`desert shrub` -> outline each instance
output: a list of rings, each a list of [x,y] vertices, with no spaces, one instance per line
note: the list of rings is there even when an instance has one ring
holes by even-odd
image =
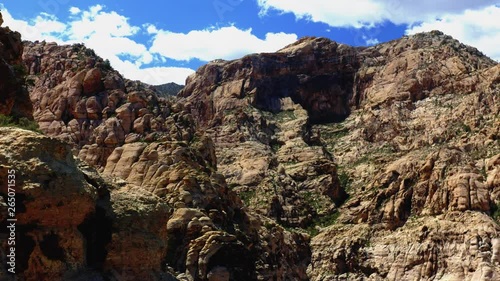
[[[37,123],[25,117],[20,118],[16,120],[14,117],[0,114],[0,127],[14,127],[28,130],[36,132],[41,133],[41,132]]]

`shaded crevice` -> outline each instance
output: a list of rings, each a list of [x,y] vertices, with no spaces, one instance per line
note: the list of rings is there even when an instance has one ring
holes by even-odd
[[[243,245],[233,244],[228,244],[230,245],[225,245],[211,257],[207,267],[207,274],[213,269],[217,267],[225,267],[229,271],[230,275],[230,280],[256,280],[254,274],[255,270],[254,261],[251,257],[252,256],[247,249],[245,249]]]
[[[57,260],[64,261],[64,257],[65,257],[63,248],[60,247],[59,242],[59,238],[56,234],[52,232],[52,233],[43,236],[43,240],[39,243],[40,248],[42,252],[48,259],[53,260]]]
[[[16,253],[16,274],[20,274],[27,270],[29,266],[29,259],[34,249],[36,244],[34,240],[29,233],[38,227],[34,224],[29,224],[27,225],[17,225],[16,228],[15,247]],[[0,225],[1,233],[0,231],[0,236],[3,240],[3,237],[7,238],[9,233],[7,231],[7,222],[3,221]],[[9,254],[9,247],[14,246],[6,244],[6,248],[3,249],[5,254]]]
[[[78,228],[85,238],[86,242],[86,258],[88,267],[98,270],[102,270],[108,253],[106,248],[112,239],[112,220],[107,216],[106,205],[110,204],[108,200],[97,204],[95,213],[86,219],[83,223],[78,226]]]

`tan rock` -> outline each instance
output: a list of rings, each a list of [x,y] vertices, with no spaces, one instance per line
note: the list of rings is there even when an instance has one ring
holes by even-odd
[[[154,272],[159,273],[163,265],[164,255],[168,243],[167,239],[166,224],[169,212],[169,207],[158,198],[144,190],[132,187],[128,187],[122,190],[111,193],[112,211],[114,215],[113,225],[114,231],[109,245],[107,249],[108,253],[104,264],[108,268],[115,270],[131,277],[135,280],[153,280]],[[137,264],[142,264],[138,268]]]
[[[0,150],[10,153],[0,156],[0,176],[6,179],[8,174],[13,175],[9,170],[15,171],[15,185],[10,187],[15,189],[15,197],[19,207],[15,213],[17,232],[16,241],[24,241],[23,255],[17,256],[16,265],[25,264],[24,270],[17,276],[26,280],[33,280],[42,275],[54,280],[60,280],[67,272],[80,268],[84,268],[86,264],[85,247],[85,239],[77,229],[94,210],[96,197],[95,189],[85,180],[84,176],[77,167],[69,147],[62,142],[36,133],[19,129],[5,128],[0,128]],[[1,186],[1,193],[8,194],[7,182]],[[5,239],[3,246],[7,246]]]
[[[83,80],[83,93],[84,95],[88,95],[95,94],[103,90],[102,75],[101,70],[97,68],[93,68],[87,72]]]
[[[397,232],[391,233],[378,232],[367,225],[347,225],[331,227],[313,239],[312,243],[313,251],[313,257],[308,270],[312,280],[323,280],[330,278],[335,278],[347,272],[352,272],[352,280],[419,280],[436,277],[441,280],[495,280],[500,274],[499,269],[491,258],[484,260],[480,257],[490,251],[490,238],[495,236],[499,225],[491,224],[492,220],[483,214],[469,212],[461,214],[454,213],[436,218],[421,217],[409,223]],[[485,226],[478,229],[469,229],[468,224],[480,225]],[[484,248],[473,247],[474,243],[485,245]],[[337,261],[333,263],[329,262],[330,258]],[[445,262],[446,266],[441,265]]]

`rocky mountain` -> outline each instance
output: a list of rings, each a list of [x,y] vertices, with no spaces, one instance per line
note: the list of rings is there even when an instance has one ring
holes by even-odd
[[[8,170],[16,169],[16,186],[18,240],[16,277],[9,275],[4,254],[0,272],[0,280],[108,280],[223,280],[228,278],[240,280],[275,279],[280,280],[305,279],[310,256],[308,235],[287,231],[269,219],[247,211],[236,194],[228,188],[224,178],[218,173],[213,141],[195,130],[195,125],[182,103],[160,98],[151,86],[124,79],[84,45],[61,46],[44,42],[25,42],[22,58],[27,70],[26,80],[35,119],[44,135],[17,129],[0,127],[0,151],[7,152],[0,157],[1,177],[6,179]],[[2,180],[1,193],[2,225],[6,225],[8,184]],[[9,235],[7,227],[1,227],[2,235]],[[2,250],[7,248],[7,240],[2,238]]]
[[[307,271],[310,280],[494,280],[499,278],[499,224],[495,219],[500,201],[498,180],[499,174],[499,65],[476,50],[436,31],[412,36],[368,48],[353,48],[321,38],[305,38],[273,54],[250,55],[235,61],[209,63],[188,79],[185,89],[180,93],[198,125],[214,139],[221,173],[253,210],[269,217],[288,227],[316,228],[320,233],[311,240],[312,259]]]
[[[8,74],[0,76],[0,102],[4,115],[30,116],[38,123],[43,135],[16,128],[0,128],[0,176],[7,179],[7,170],[16,168],[18,213],[17,280],[449,280],[495,280],[500,278],[500,143],[500,66],[475,49],[439,32],[417,34],[367,48],[355,48],[322,38],[307,37],[274,53],[249,55],[233,61],[216,60],[198,69],[175,98],[164,99],[155,87],[124,78],[91,50],[82,45],[62,46],[44,42],[20,42],[20,35],[0,27],[0,60]],[[2,181],[0,208],[2,225],[6,225],[7,184]],[[13,280],[2,259],[0,280]],[[8,235],[6,227],[0,228],[0,235]]]
[[[160,94],[159,95],[163,97],[165,97],[176,96],[179,91],[183,89],[184,86],[172,82],[160,85],[153,86]]]

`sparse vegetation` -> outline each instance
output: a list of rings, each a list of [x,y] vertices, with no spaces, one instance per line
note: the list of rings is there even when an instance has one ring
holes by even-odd
[[[34,121],[30,120],[25,117],[20,118],[16,120],[16,119],[10,116],[0,115],[0,127],[14,127],[28,130],[33,131],[38,133],[42,133],[39,129],[38,124]]]
[[[330,143],[339,139],[347,135],[348,135],[349,131],[343,124],[334,124],[333,126],[329,126],[328,129],[324,128],[322,128],[321,133],[321,137],[326,143]]]
[[[467,124],[466,124],[462,122],[459,125],[462,131],[467,132],[465,133],[470,133],[471,131],[470,125],[469,127]]]
[[[282,145],[278,142],[272,142],[270,145],[273,152],[277,152],[281,147]]]
[[[312,207],[317,211],[321,208],[321,204],[319,200],[318,201],[318,196],[313,193],[309,191],[308,191],[304,193],[303,194],[303,198],[306,203]]]
[[[247,207],[248,205],[249,207],[250,201],[255,195],[255,190],[247,190],[239,193],[239,195],[241,199]]]
[[[352,180],[347,173],[348,172],[342,171],[344,170],[339,170],[338,176],[341,187],[346,191],[350,189],[352,181]]]
[[[340,215],[341,214],[337,211],[330,214],[316,218],[313,221],[309,227],[304,230],[307,232],[311,237],[316,235],[320,233],[319,232],[318,227],[320,227],[320,228],[329,226],[335,224]]]
[[[356,160],[353,164],[353,166],[357,166],[364,163],[371,162],[382,156],[389,155],[394,153],[397,151],[389,144],[384,144],[383,146],[376,148],[375,148],[370,151],[366,153],[361,157]]]
[[[106,70],[111,70],[113,69],[109,60],[107,59],[103,61],[103,69]]]

